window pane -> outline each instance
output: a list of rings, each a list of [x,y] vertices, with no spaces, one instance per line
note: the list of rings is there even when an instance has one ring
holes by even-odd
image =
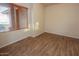
[[[7,31],[9,31],[11,26],[10,27],[11,23],[10,25],[10,20],[9,16],[10,8],[5,6],[0,5],[0,32]]]

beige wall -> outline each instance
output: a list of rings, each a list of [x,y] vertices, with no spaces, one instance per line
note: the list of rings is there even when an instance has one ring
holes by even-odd
[[[33,36],[36,36],[44,32],[44,8],[42,4],[33,4],[32,11],[32,16],[33,22],[32,20],[33,24],[33,31],[34,29],[33,33],[34,31]]]
[[[79,4],[58,4],[56,5],[52,5],[45,8],[45,31],[48,32],[57,34],[61,35],[68,36],[76,38],[79,38]]]
[[[24,29],[15,31],[8,32],[0,33],[0,49],[2,47],[10,44],[20,40],[29,36],[36,36],[40,34],[44,31],[43,26],[43,19],[44,21],[43,17],[42,13],[43,15],[43,6],[40,4],[29,4],[25,3],[27,4],[22,3],[24,4],[20,3],[16,5],[21,5],[27,7],[28,9],[28,22],[29,28],[28,29]],[[40,25],[36,25],[36,22],[40,23],[38,24]],[[37,30],[35,29],[37,26],[38,29]],[[39,26],[39,27],[38,28],[38,26]]]

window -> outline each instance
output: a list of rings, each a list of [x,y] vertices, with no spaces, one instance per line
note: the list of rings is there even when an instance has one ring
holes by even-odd
[[[0,4],[0,32],[10,31],[22,29],[29,27],[27,26],[28,24],[27,25],[28,21],[27,23],[28,17],[28,9],[24,7],[15,5],[13,4]]]
[[[10,8],[2,5],[0,5],[0,32],[7,31],[9,31],[10,26],[11,28],[10,20],[9,16]]]

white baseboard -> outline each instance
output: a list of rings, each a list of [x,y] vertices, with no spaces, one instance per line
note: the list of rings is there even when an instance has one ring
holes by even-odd
[[[45,32],[58,35],[62,36],[69,37],[76,39],[79,39],[79,37],[78,37],[67,35],[56,33],[54,33],[46,31]]]
[[[31,37],[35,37],[40,35],[45,32],[41,32],[41,33],[31,35],[33,36]]]
[[[15,43],[28,37],[31,37],[29,36],[25,37],[23,37],[23,38],[12,41],[9,42],[5,44],[0,46],[0,48],[2,48],[11,44]]]
[[[34,34],[30,35],[28,33],[28,36],[24,37],[21,38],[13,41],[11,41],[5,44],[0,45],[0,48],[2,48],[9,45],[17,42],[24,39],[24,38],[31,37],[35,37],[45,32],[41,32],[41,33],[36,34],[32,35]]]

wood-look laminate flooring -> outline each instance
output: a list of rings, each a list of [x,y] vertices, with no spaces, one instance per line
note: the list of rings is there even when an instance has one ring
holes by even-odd
[[[79,40],[77,39],[67,37],[53,34],[48,33],[44,33],[34,38],[29,37],[29,38],[24,39],[18,42],[12,44],[0,49],[0,55],[16,56],[79,56]]]

